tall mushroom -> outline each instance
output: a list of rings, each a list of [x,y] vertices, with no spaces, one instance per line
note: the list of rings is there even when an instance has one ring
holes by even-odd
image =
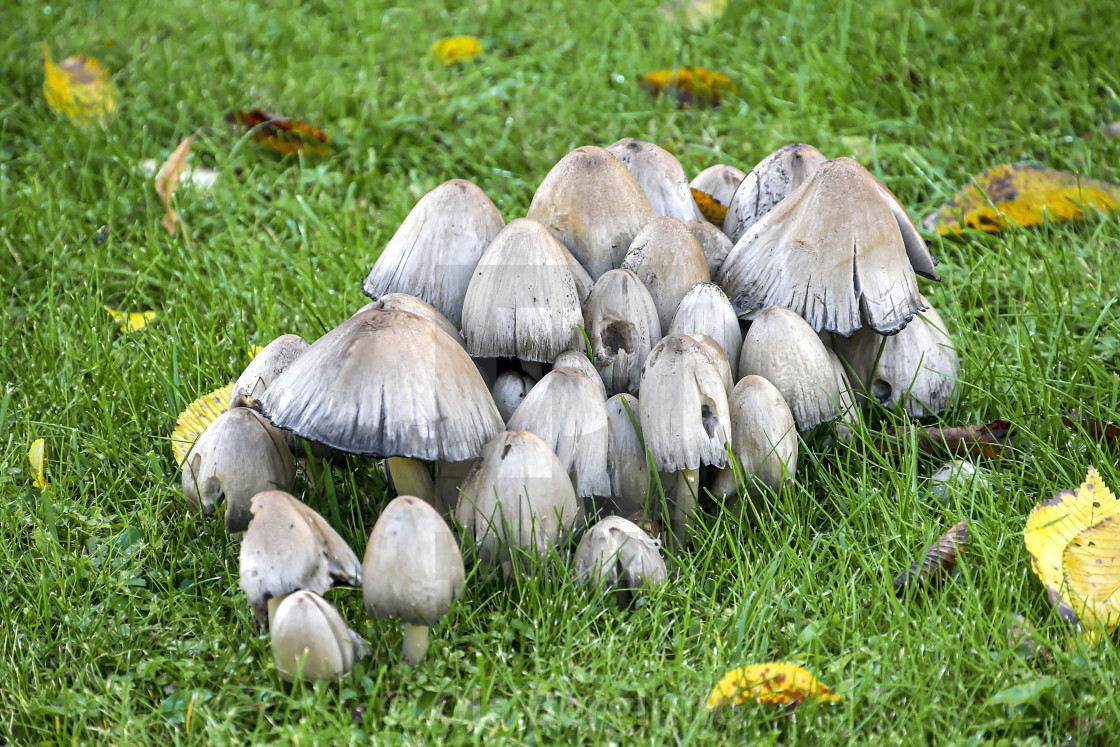
[[[682,166],[674,156],[656,144],[631,138],[625,138],[607,147],[608,151],[620,160],[632,173],[650,202],[657,217],[670,216],[683,222],[703,218],[692,196],[689,183]]]
[[[603,274],[594,285],[585,310],[586,328],[594,356],[594,363],[609,393],[637,392],[642,364],[651,349],[663,335],[656,305],[642,281],[631,270],[617,269]]]
[[[673,217],[662,217],[651,222],[635,237],[622,263],[622,267],[635,273],[645,285],[656,305],[661,329],[667,329],[682,298],[695,284],[709,281],[707,261],[699,242],[683,223]]]
[[[713,484],[712,493],[718,497],[730,497],[744,493],[757,498],[763,489],[777,491],[782,483],[794,477],[799,449],[797,431],[793,415],[778,389],[768,379],[755,375],[747,375],[737,383],[729,402],[733,453],[738,463],[720,471]]]
[[[629,516],[645,513],[646,507],[648,467],[641,429],[638,398],[622,392],[607,399],[608,425],[608,450],[607,467],[611,488],[610,493],[614,510],[621,515]]]
[[[742,346],[742,334],[737,316],[727,297],[717,285],[710,283],[697,283],[682,298],[666,334],[703,334],[713,339],[722,349],[729,363],[732,379],[738,380],[738,362]]]
[[[738,186],[728,206],[728,211],[723,224],[723,231],[736,243],[750,227],[801,185],[827,158],[813,146],[802,144],[791,144],[784,147],[766,157],[751,170]]]

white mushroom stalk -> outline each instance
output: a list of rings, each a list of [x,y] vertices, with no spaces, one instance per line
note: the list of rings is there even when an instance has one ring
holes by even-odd
[[[692,196],[688,179],[679,161],[670,153],[656,144],[627,137],[608,146],[607,150],[620,160],[632,173],[650,202],[657,217],[669,216],[684,222],[703,218]]]

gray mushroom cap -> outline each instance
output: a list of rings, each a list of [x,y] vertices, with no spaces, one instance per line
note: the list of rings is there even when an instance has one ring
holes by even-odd
[[[624,165],[606,150],[591,145],[573,150],[557,163],[538,187],[529,209],[527,217],[543,225],[566,246],[593,279],[618,266],[633,239],[655,216],[653,209],[638,183]]]
[[[924,306],[919,293],[910,253],[912,242],[905,240],[901,220],[892,209],[896,201],[866,169],[853,159],[839,158],[821,165],[798,189],[744,233],[725,262],[718,280],[737,310],[749,318],[766,306],[783,306],[799,313],[816,331],[827,330],[846,337],[864,326],[885,334],[892,334],[903,328]],[[920,261],[932,271],[932,260],[923,242],[916,251],[925,257]],[[917,232],[906,217],[907,231]]]
[[[420,499],[412,496],[399,496],[389,503],[382,512],[372,531],[362,564],[363,596],[367,613],[372,617],[395,619],[414,625],[431,626],[444,615],[461,592],[465,581],[465,570],[458,545],[449,527],[436,510]]]
[[[558,368],[548,373],[535,385],[515,412],[507,426],[509,431],[526,430],[536,433],[556,455],[570,476],[578,497],[608,496],[610,489],[607,465],[608,430],[606,404],[598,386],[587,373],[571,368]]]
[[[602,585],[608,590],[618,586],[636,589],[660,586],[667,579],[667,570],[660,552],[660,541],[651,537],[639,527],[628,520],[618,516],[608,516],[591,527],[584,535],[580,542],[575,555],[575,572],[582,583],[598,586]]]
[[[670,153],[656,144],[631,138],[624,138],[606,148],[629,169],[648,198],[656,216],[671,216],[683,222],[703,218],[692,196],[688,179],[679,161]]]
[[[723,224],[723,229],[733,242],[738,242],[748,229],[800,186],[827,158],[813,146],[802,144],[792,144],[784,147],[766,157],[749,172],[740,184],[728,205],[728,211]]]
[[[298,435],[348,453],[384,457],[396,456],[431,461],[461,461],[476,457],[485,443],[503,428],[502,420],[483,379],[462,347],[436,325],[414,314],[400,311],[371,310],[353,317],[319,339],[270,387],[262,401],[263,411],[277,427],[291,430]]]
[[[597,384],[604,400],[608,397],[605,385],[596,368],[585,354],[579,350],[567,350],[559,354],[553,362],[553,368],[574,368],[585,373]]]
[[[251,503],[252,519],[242,541],[239,556],[239,584],[262,627],[269,626],[268,600],[305,588],[321,595],[337,584],[352,586],[360,585],[361,573],[358,558],[338,533],[316,512],[285,491],[265,491],[254,496]]]
[[[299,590],[284,598],[275,610],[270,631],[270,639],[275,664],[283,679],[290,682],[300,679],[308,681],[338,679],[350,673],[357,654],[360,650],[358,635],[346,625],[338,611],[317,593],[307,590]]]
[[[638,399],[630,394],[623,393],[615,395],[607,400],[608,423],[608,453],[607,466],[611,487],[610,495],[616,511],[625,515],[632,515],[644,511],[647,491],[648,468],[641,430]]]
[[[663,330],[668,328],[678,305],[688,290],[698,283],[710,281],[706,258],[699,242],[683,223],[673,217],[662,217],[651,222],[636,236],[621,266],[635,273],[647,288],[658,310],[659,322]]]
[[[729,363],[732,380],[738,379],[738,364],[743,338],[737,315],[723,291],[717,285],[710,283],[698,283],[684,295],[669,327],[667,334],[703,334],[713,339],[722,349]]]
[[[644,365],[641,377],[639,408],[643,437],[652,454],[656,469],[665,472],[699,469],[702,464],[727,467],[728,459],[725,444],[731,433],[726,385],[719,369],[701,343],[687,335],[668,335],[653,348]]]
[[[225,526],[230,533],[244,531],[251,519],[250,501],[258,492],[276,489],[289,490],[295,485],[295,464],[282,435],[253,409],[238,407],[223,412],[202,434],[191,448],[182,467],[182,491],[193,507],[209,517],[224,500],[226,505]]]
[[[758,314],[744,338],[739,370],[741,376],[758,375],[770,381],[782,395],[802,431],[838,417],[841,398],[834,371],[826,349],[818,336],[803,319],[791,310],[779,307],[769,307]]]
[[[717,164],[702,170],[690,183],[691,188],[709,195],[722,205],[730,205],[736,191],[746,175],[743,171],[733,166],[725,164]]]
[[[826,351],[832,366],[840,395],[839,406],[840,418],[846,426],[851,427],[857,425],[860,421],[860,413],[856,396],[849,381],[847,369],[841,359],[832,348],[826,346]]]
[[[733,450],[741,468],[738,477],[732,467],[721,470],[714,482],[712,493],[717,496],[727,496],[745,493],[757,498],[763,488],[775,491],[795,475],[799,448],[797,430],[793,416],[786,402],[776,387],[764,377],[749,374],[738,382],[729,401]],[[745,484],[738,480],[745,479]]]
[[[377,301],[370,302],[357,311],[353,316],[357,316],[362,313],[373,309],[408,312],[421,317],[437,325],[461,346],[465,349],[466,343],[459,331],[438,309],[418,297],[405,293],[388,293],[379,297]]]
[[[230,407],[251,406],[262,396],[274,379],[282,373],[310,346],[300,335],[288,334],[275,339],[258,352],[235,382],[231,394]]]
[[[386,293],[401,292],[418,297],[431,304],[454,324],[460,323],[462,305],[473,270],[485,249],[504,227],[502,216],[484,192],[471,182],[457,179],[442,183],[422,198],[404,220],[377,260],[363,284],[363,291],[375,301]]]
[[[702,350],[716,367],[724,383],[726,393],[729,398],[735,385],[735,381],[730,363],[723,349],[713,338],[705,334],[691,333],[686,335],[700,344]]]
[[[531,376],[522,372],[514,371],[505,371],[497,376],[491,391],[500,415],[504,421],[508,421],[536,382]]]
[[[700,244],[708,265],[710,278],[714,280],[718,277],[727,256],[732,250],[734,245],[728,236],[718,227],[706,221],[690,221],[685,224],[697,239]]]
[[[641,280],[631,270],[617,269],[603,274],[596,282],[586,306],[585,316],[587,333],[594,356],[594,363],[609,393],[634,392],[638,389],[641,367],[653,346],[663,336],[656,304]]]

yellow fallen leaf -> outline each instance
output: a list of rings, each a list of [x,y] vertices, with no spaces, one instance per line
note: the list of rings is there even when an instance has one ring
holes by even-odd
[[[1063,560],[1070,595],[1073,599],[1073,606],[1083,627],[1111,633],[1120,621],[1120,517],[1111,516],[1081,532],[1066,548]]]
[[[666,20],[672,23],[677,23],[691,30],[698,30],[707,22],[718,19],[723,13],[727,5],[727,0],[671,0],[660,6],[659,11]]]
[[[765,704],[782,705],[795,705],[806,700],[813,700],[824,703],[840,702],[842,698],[820,682],[809,672],[801,667],[787,663],[765,663],[738,668],[727,673],[713,689],[707,701],[707,708],[716,709],[728,705],[738,705],[750,700]]]
[[[135,332],[143,329],[150,322],[156,318],[157,313],[151,310],[139,312],[123,312],[105,305],[105,309],[118,324],[122,333]]]
[[[726,93],[737,94],[737,89],[726,74],[696,66],[657,70],[638,76],[638,83],[656,97],[663,92],[674,96],[679,107],[684,108],[705,105],[717,107]]]
[[[250,345],[248,349],[248,355],[250,360],[256,357],[264,348],[264,346],[256,345]]]
[[[52,110],[77,121],[84,121],[110,113],[116,109],[116,94],[106,72],[96,59],[83,55],[70,56],[57,65],[51,58],[48,44],[44,42],[42,46],[45,78],[43,87],[45,99]]]
[[[165,208],[165,215],[161,223],[170,235],[176,235],[179,221],[179,214],[171,207],[171,201],[174,193],[186,168],[187,160],[194,137],[193,133],[183,140],[162,166],[155,179],[155,189]]]
[[[177,466],[182,465],[195,441],[209,425],[228,409],[233,387],[232,383],[207,394],[192,402],[178,417],[171,439],[172,452]]]
[[[1106,213],[1120,212],[1120,185],[1028,163],[994,166],[978,175],[939,210],[928,215],[922,222],[923,227],[942,236],[961,233],[966,228],[995,233],[1006,228],[1035,226],[1047,222],[1060,222],[1084,219],[1084,210],[1096,209]]]
[[[691,191],[693,198],[705,219],[718,226],[721,226],[729,208],[721,203],[711,195],[698,189],[692,188]]]
[[[480,40],[473,36],[455,36],[440,39],[433,43],[431,50],[443,65],[448,66],[460,62],[469,61],[482,53],[483,49]]]
[[[28,455],[31,466],[31,472],[34,485],[41,490],[50,490],[51,486],[47,480],[45,473],[44,456],[45,458],[45,444],[44,439],[40,438],[33,442],[29,450]]]

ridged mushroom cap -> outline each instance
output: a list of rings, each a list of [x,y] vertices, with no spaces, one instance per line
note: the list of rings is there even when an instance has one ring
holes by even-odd
[[[641,432],[638,398],[626,393],[620,393],[607,400],[608,424],[608,451],[607,468],[611,486],[611,498],[617,511],[628,516],[644,511],[647,490],[648,468]]]
[[[294,334],[288,334],[276,338],[257,353],[233,385],[229,407],[252,406],[259,400],[273,380],[286,370],[295,359],[305,352],[309,345],[303,338]]]
[[[580,542],[575,555],[575,569],[577,576],[582,583],[598,586],[602,585],[608,590],[618,586],[634,589],[659,586],[667,579],[667,570],[660,552],[660,541],[651,537],[639,527],[628,520],[618,516],[608,516],[597,523],[586,532]]]
[[[686,335],[700,344],[702,350],[716,367],[724,383],[726,393],[729,398],[735,384],[730,363],[723,349],[713,338],[705,334],[691,333]]]
[[[808,324],[793,311],[779,307],[769,307],[758,314],[744,338],[739,370],[741,376],[758,375],[770,381],[782,395],[802,431],[838,417],[841,398],[834,371],[824,344]]]
[[[728,211],[723,224],[723,231],[736,243],[750,227],[801,185],[827,158],[813,146],[802,144],[790,144],[764,158],[745,176],[728,204]]]
[[[670,153],[656,144],[631,138],[624,138],[606,148],[626,166],[638,182],[658,217],[667,216],[673,217],[683,222],[703,218],[692,196],[688,179],[679,161]]]
[[[631,270],[619,269],[604,273],[596,283],[587,302],[585,314],[586,328],[594,356],[594,363],[609,393],[634,392],[638,390],[641,368],[648,353],[663,335],[656,304],[641,280]]]
[[[530,375],[518,371],[505,371],[498,375],[491,390],[495,402],[503,421],[508,421],[536,382]]]
[[[722,349],[729,363],[732,380],[738,380],[738,364],[743,338],[738,318],[730,302],[719,286],[711,283],[698,283],[684,295],[666,334],[703,334],[713,339]]]
[[[622,263],[623,269],[631,270],[643,282],[654,301],[662,330],[667,329],[681,299],[695,284],[710,281],[706,258],[699,242],[683,223],[673,217],[662,217],[651,222],[636,236]]]
[[[668,335],[653,348],[644,365],[641,377],[639,408],[643,437],[658,470],[665,472],[697,469],[703,464],[725,467],[729,464],[725,444],[731,433],[726,384],[718,367],[702,343],[687,335]]]
[[[335,608],[315,592],[302,590],[293,593],[281,601],[274,614],[270,632],[271,645],[275,664],[284,680],[290,682],[300,679],[307,681],[338,679],[350,673],[354,664],[357,635],[346,624]]]
[[[576,286],[561,244],[539,223],[525,219],[518,219],[511,222],[494,240],[482,255],[472,277],[463,307],[463,329],[468,351],[475,357],[510,357],[533,362],[551,362],[563,351],[579,343],[582,339],[579,329],[584,322]]]
[[[718,277],[727,256],[732,250],[734,245],[728,236],[718,227],[706,221],[690,221],[685,224],[697,239],[700,244],[708,265],[710,279],[714,280]]]
[[[605,401],[608,396],[605,385],[596,368],[583,351],[574,349],[561,352],[553,362],[553,368],[573,368],[581,371],[588,375],[597,385]]]
[[[504,221],[499,211],[481,189],[469,181],[457,179],[445,182],[423,196],[405,219],[380,255],[363,284],[364,293],[375,301],[385,294],[395,292],[411,294],[431,304],[454,324],[459,324],[463,302],[474,268],[485,249],[504,227]]]
[[[767,306],[783,306],[799,313],[816,331],[827,330],[846,337],[864,326],[885,334],[892,334],[903,328],[923,306],[914,271],[922,267],[933,270],[933,260],[909,218],[896,212],[897,201],[864,167],[850,158],[839,158],[821,165],[797,190],[744,233],[724,262],[719,281],[738,312],[748,312],[747,319]],[[909,253],[921,254],[916,261]]]
[[[437,325],[461,346],[465,349],[466,343],[459,331],[438,309],[418,297],[405,293],[388,293],[379,297],[377,301],[370,302],[357,311],[353,316],[357,316],[362,313],[374,309],[390,311],[403,311],[417,315]]]
[[[747,480],[742,484],[731,467],[721,470],[714,482],[712,493],[718,497],[744,493],[758,497],[761,486],[776,492],[784,481],[794,478],[799,449],[797,428],[792,414],[782,395],[773,384],[761,376],[747,375],[737,383],[729,402],[732,431],[733,451],[742,469],[738,477]]]
[[[537,189],[526,217],[540,223],[565,245],[593,279],[618,266],[633,239],[646,224],[656,217],[648,199],[635,179],[620,161],[603,148],[584,146],[569,153],[553,167]]]
[[[503,428],[502,420],[483,379],[464,349],[436,325],[416,315],[401,311],[372,310],[356,315],[319,339],[270,387],[262,401],[262,409],[277,427],[290,430],[302,437],[348,453],[383,457],[396,456],[431,461],[461,461],[476,457],[485,443]]]
[[[710,196],[722,205],[729,206],[734,195],[746,175],[743,171],[733,166],[725,164],[717,164],[703,170],[691,181],[690,188],[704,193]]]

